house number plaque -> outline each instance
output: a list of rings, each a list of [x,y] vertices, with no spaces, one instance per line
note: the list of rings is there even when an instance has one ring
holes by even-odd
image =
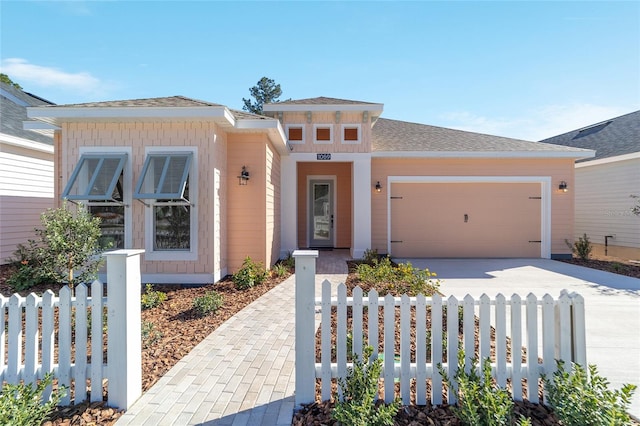
[[[331,153],[317,153],[317,160],[322,161],[332,160],[331,159]]]

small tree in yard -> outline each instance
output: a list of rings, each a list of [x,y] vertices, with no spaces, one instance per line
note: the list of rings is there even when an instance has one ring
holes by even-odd
[[[101,219],[92,217],[81,205],[75,214],[71,211],[66,201],[61,208],[48,210],[41,215],[42,228],[35,228],[36,239],[28,241],[27,245],[19,245],[14,255],[18,269],[8,280],[8,284],[17,290],[22,290],[44,281],[68,283],[72,288],[76,283],[86,282],[95,279],[102,260],[98,255],[103,248],[99,243],[101,232],[99,225]]]
[[[631,211],[634,215],[639,216],[640,216],[640,196],[638,195],[631,195],[632,196],[629,196],[635,200],[635,204],[631,209]]]

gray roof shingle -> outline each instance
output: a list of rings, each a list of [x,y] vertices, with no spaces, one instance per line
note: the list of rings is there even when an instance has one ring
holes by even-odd
[[[584,153],[585,150],[550,144],[508,138],[452,129],[388,119],[378,118],[372,130],[372,152],[439,152],[504,152],[508,151],[529,152],[569,152]]]
[[[640,152],[640,111],[636,111],[609,120],[542,140],[541,142],[562,145],[566,146],[596,150],[596,157],[580,161],[588,161],[627,154]]]
[[[50,106],[50,102],[36,96],[32,95],[3,82],[0,82],[0,132],[12,136],[43,143],[53,146],[53,138],[51,137],[28,130],[23,130],[23,122],[28,120],[26,108],[33,106]]]
[[[321,97],[293,100],[289,100],[278,102],[276,104],[289,105],[357,105],[364,104],[377,105],[375,103],[341,99],[321,96]],[[274,103],[269,104],[273,105]]]

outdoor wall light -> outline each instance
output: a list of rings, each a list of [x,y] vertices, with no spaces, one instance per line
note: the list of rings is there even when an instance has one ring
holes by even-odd
[[[565,181],[561,181],[559,185],[559,190],[564,191],[562,192],[566,192],[568,191],[567,187],[567,183]]]
[[[249,173],[246,169],[246,166],[242,166],[241,174],[238,177],[239,181],[239,185],[244,186],[242,185],[247,185],[249,178],[250,180]]]
[[[376,193],[377,191],[379,194],[382,190],[382,186],[378,180],[375,186]]]

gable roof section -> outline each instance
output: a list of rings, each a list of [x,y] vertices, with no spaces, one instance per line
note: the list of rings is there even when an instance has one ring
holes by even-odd
[[[372,130],[372,155],[376,157],[494,157],[506,157],[510,158],[521,157],[538,157],[583,158],[593,156],[593,151],[582,149],[496,136],[388,119],[378,118]]]
[[[541,142],[561,145],[579,148],[583,148],[596,150],[595,158],[590,159],[589,161],[629,154],[640,153],[640,111],[636,111],[631,113],[575,130],[543,140]]]
[[[344,111],[370,111],[378,114],[382,113],[383,108],[383,104],[326,97],[319,97],[270,103],[263,106],[263,110],[272,112],[275,111],[335,111],[339,110]]]
[[[0,82],[0,115],[2,119],[0,121],[0,133],[7,135],[13,138],[17,138],[53,146],[53,141],[52,137],[25,130],[23,127],[23,121],[27,120],[27,107],[52,105],[51,103],[43,99],[25,92],[6,83]]]

